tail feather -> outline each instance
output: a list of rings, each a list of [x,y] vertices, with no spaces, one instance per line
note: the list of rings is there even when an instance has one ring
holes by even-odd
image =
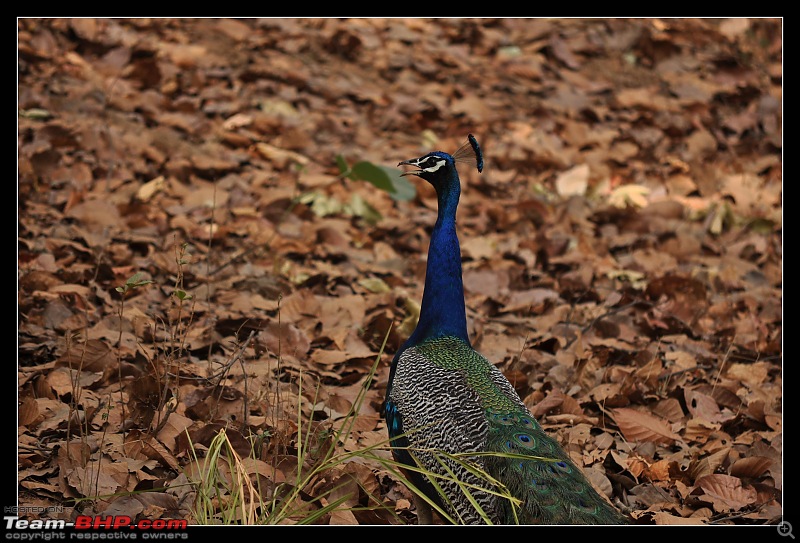
[[[490,413],[488,416],[490,427],[486,450],[497,454],[486,457],[486,471],[504,484],[511,494],[522,502],[517,510],[509,500],[501,500],[501,517],[506,523],[569,524],[626,524],[626,519],[610,504],[597,493],[583,474],[554,439],[547,435],[538,423],[526,413]]]

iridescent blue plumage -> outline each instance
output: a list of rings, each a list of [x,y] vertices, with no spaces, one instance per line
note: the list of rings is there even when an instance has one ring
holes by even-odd
[[[436,188],[439,213],[431,235],[423,298],[417,327],[393,358],[385,404],[385,415],[395,458],[407,466],[418,466],[432,475],[425,476],[412,469],[407,472],[412,483],[456,521],[467,524],[485,523],[560,524],[623,524],[627,520],[592,488],[586,478],[556,441],[545,433],[501,372],[471,346],[467,331],[459,245],[456,229],[456,213],[461,189],[456,163],[468,160],[482,171],[483,157],[478,141],[470,134],[467,143],[453,155],[437,151],[400,163],[418,168],[403,174],[422,177]],[[504,492],[493,485],[492,479],[500,483],[519,503],[497,495]],[[421,521],[426,508],[423,500],[415,500]]]
[[[468,140],[476,157],[476,165],[479,172],[482,172],[483,166],[483,157],[482,152],[476,138],[471,134],[468,135]]]

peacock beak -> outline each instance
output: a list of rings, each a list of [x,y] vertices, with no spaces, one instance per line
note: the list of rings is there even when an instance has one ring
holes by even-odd
[[[419,159],[411,159],[409,160],[398,162],[398,166],[407,165],[415,167],[419,169],[410,171],[405,171],[400,174],[402,176],[413,176],[411,175],[419,176],[422,170],[419,166]]]

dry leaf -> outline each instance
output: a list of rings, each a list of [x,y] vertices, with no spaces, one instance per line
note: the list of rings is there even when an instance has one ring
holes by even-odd
[[[165,176],[158,176],[143,184],[136,193],[137,198],[143,202],[149,201],[155,194],[163,189],[165,185]]]
[[[700,525],[704,524],[701,518],[690,518],[680,517],[664,512],[659,511],[654,513],[653,518],[656,525]]]
[[[679,401],[673,398],[667,398],[663,400],[661,400],[653,407],[653,413],[664,419],[665,419],[671,422],[677,422],[684,418],[684,413]]]
[[[582,196],[587,192],[590,170],[588,164],[583,164],[574,167],[560,174],[556,179],[555,183],[558,194],[563,197],[578,196]]]
[[[660,460],[650,465],[644,470],[643,475],[648,479],[652,481],[667,481],[671,479],[671,473],[679,469],[676,462],[667,460]]]
[[[707,456],[692,463],[689,468],[688,473],[692,479],[697,480],[709,475],[714,474],[727,459],[732,447],[725,447]]]
[[[647,197],[651,191],[646,187],[633,184],[626,184],[614,189],[608,197],[608,203],[614,207],[623,208],[630,207],[643,208],[648,205],[648,201]]]
[[[703,419],[712,422],[719,422],[724,418],[721,413],[719,407],[716,402],[712,397],[690,389],[686,389],[684,393],[686,404],[691,414],[695,417]]]
[[[721,474],[712,474],[700,478],[697,482],[697,487],[704,491],[704,499],[710,499],[716,511],[738,510],[756,502],[757,493],[754,488],[750,486],[743,486],[742,482],[739,478]]]
[[[36,400],[31,397],[25,397],[20,403],[18,409],[18,424],[21,426],[28,426],[38,419],[40,414]]]
[[[741,478],[757,478],[764,474],[770,467],[773,463],[772,459],[760,456],[752,456],[750,457],[740,458],[733,463],[730,468],[730,475]]]
[[[671,431],[668,425],[661,420],[642,412],[629,408],[617,408],[612,411],[614,420],[622,432],[629,441],[636,442],[650,442],[664,444],[671,444],[676,440],[681,439],[678,435]]]

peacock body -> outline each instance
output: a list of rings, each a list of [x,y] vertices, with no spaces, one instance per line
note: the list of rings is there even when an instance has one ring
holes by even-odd
[[[395,459],[408,467],[407,474],[414,486],[458,522],[465,524],[624,524],[628,520],[598,494],[560,445],[542,429],[503,374],[471,346],[467,332],[459,242],[456,231],[456,212],[461,190],[455,163],[468,160],[482,171],[482,153],[474,136],[453,155],[438,151],[399,164],[418,168],[403,174],[420,176],[434,186],[438,201],[438,215],[431,236],[420,317],[416,329],[393,357],[384,408]],[[427,501],[416,499],[419,517],[428,521]],[[500,483],[519,503],[513,504],[490,480]]]

